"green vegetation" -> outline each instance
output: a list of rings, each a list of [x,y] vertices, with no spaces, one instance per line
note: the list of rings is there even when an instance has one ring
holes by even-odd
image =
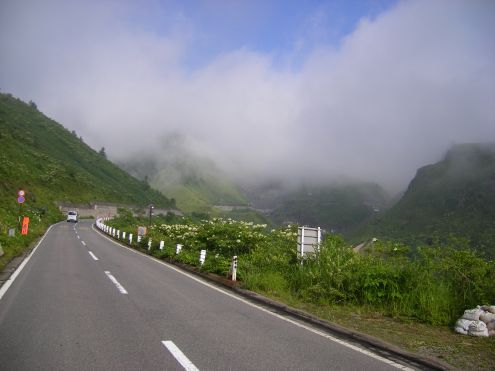
[[[282,197],[277,208],[267,216],[277,225],[286,222],[296,223],[301,225],[318,226],[339,233],[347,235],[359,227],[373,219],[387,205],[388,199],[384,190],[378,185],[371,183],[363,183],[359,184],[348,184],[323,187],[305,187],[295,192],[291,192]]]
[[[0,271],[11,258],[20,254],[24,248],[43,233],[50,224],[63,219],[55,202],[85,203],[102,201],[142,205],[153,203],[160,207],[168,207],[172,205],[171,201],[145,183],[132,177],[85,144],[74,132],[70,132],[62,126],[39,112],[34,103],[27,104],[7,94],[0,94],[0,242],[6,254],[0,258]],[[30,227],[28,236],[19,236],[18,219],[20,214],[30,217]],[[17,201],[17,193],[21,188],[26,192],[26,200],[20,211]],[[10,228],[17,228],[16,237],[7,237]]]
[[[409,247],[399,244],[378,242],[363,253],[358,254],[337,235],[328,235],[321,247],[320,252],[302,260],[296,255],[296,244],[297,230],[293,227],[268,231],[265,225],[221,219],[214,219],[195,222],[184,220],[175,224],[155,224],[150,230],[147,238],[142,240],[141,247],[146,247],[150,237],[154,247],[149,251],[160,257],[166,257],[199,267],[199,251],[207,249],[207,257],[202,269],[227,276],[230,258],[235,255],[239,257],[239,276],[246,288],[292,298],[312,304],[345,304],[372,308],[388,315],[413,317],[424,323],[445,325],[453,323],[465,309],[481,304],[488,304],[495,296],[495,262],[485,260],[469,249],[457,246],[447,247],[426,246],[417,249],[417,253],[411,256]],[[121,216],[109,224],[131,233],[136,230],[139,221],[121,210]],[[176,256],[174,246],[181,243],[184,249]],[[166,250],[157,250],[158,243],[165,240]]]
[[[228,177],[217,168],[214,163],[204,158],[194,157],[189,153],[185,153],[178,143],[168,143],[169,155],[178,158],[156,160],[152,155],[145,158],[130,159],[121,165],[122,167],[140,179],[145,179],[155,188],[175,199],[178,207],[185,212],[194,212],[211,213],[214,205],[248,206],[248,200],[241,190],[232,182],[228,180]]]
[[[227,212],[222,212],[217,214],[213,212],[212,215],[215,216],[227,219],[229,218],[234,220],[241,221],[252,222],[258,224],[266,224],[271,227],[272,222],[267,218],[258,212],[254,210],[246,208],[235,209]]]
[[[247,205],[248,201],[246,198],[233,184],[222,178],[211,175],[204,175],[200,177],[191,177],[185,181],[182,185],[170,188],[170,193],[177,201],[178,205],[182,205],[184,211],[210,211],[212,205]],[[151,183],[159,189],[161,184],[157,182]]]
[[[411,182],[402,199],[379,219],[373,222],[366,230],[359,233],[360,236],[385,238],[404,242],[414,246],[425,244],[430,245],[448,245],[450,240],[462,241],[490,257],[495,258],[495,144],[464,144],[455,146],[450,150],[442,161],[419,169],[416,176]]]

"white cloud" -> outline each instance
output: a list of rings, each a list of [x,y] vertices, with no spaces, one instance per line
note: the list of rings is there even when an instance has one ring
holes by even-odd
[[[495,5],[488,1],[419,1],[405,1],[371,21],[363,19],[354,32],[343,40],[339,49],[321,47],[314,49],[299,70],[282,69],[274,64],[275,56],[241,48],[219,55],[194,71],[183,65],[185,55],[193,52],[194,40],[203,36],[187,19],[187,14],[169,15],[175,24],[164,31],[153,32],[128,19],[134,10],[132,2],[76,3],[56,2],[40,5],[36,2],[16,2],[1,5],[0,32],[1,59],[0,88],[28,100],[33,98],[42,110],[82,136],[96,148],[105,146],[110,156],[120,157],[151,148],[160,148],[160,139],[172,133],[181,133],[197,154],[210,156],[235,176],[252,179],[279,176],[330,178],[343,175],[374,180],[394,186],[404,186],[418,167],[436,160],[454,142],[495,140],[495,52],[492,37],[495,33]],[[159,156],[167,156],[167,149],[161,148]]]

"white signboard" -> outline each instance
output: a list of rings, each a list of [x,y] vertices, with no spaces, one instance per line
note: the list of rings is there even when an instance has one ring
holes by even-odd
[[[312,253],[316,252],[319,248],[321,241],[321,227],[315,228],[303,227],[299,227],[298,229],[297,250],[300,256],[303,256]]]

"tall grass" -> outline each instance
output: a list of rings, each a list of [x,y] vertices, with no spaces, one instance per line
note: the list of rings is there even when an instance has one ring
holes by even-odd
[[[458,250],[453,247],[424,247],[411,257],[406,247],[391,243],[378,243],[376,248],[363,254],[357,254],[340,239],[330,236],[323,245],[318,253],[293,269],[292,274],[286,276],[292,293],[305,301],[316,303],[347,303],[370,306],[392,315],[414,316],[422,321],[433,324],[447,324],[453,322],[463,310],[481,304],[493,303],[495,299],[495,264],[476,255],[474,251],[467,249]]]

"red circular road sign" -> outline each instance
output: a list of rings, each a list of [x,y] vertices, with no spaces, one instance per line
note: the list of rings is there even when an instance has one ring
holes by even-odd
[[[25,199],[23,196],[19,196],[17,199],[17,202],[21,204],[24,203]]]

